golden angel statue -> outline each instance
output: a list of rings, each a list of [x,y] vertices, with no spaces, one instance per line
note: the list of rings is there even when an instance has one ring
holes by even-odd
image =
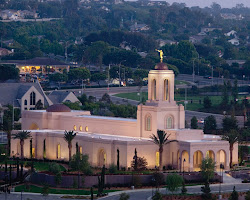
[[[160,56],[160,62],[163,62],[163,51],[162,50],[154,49],[159,52]]]

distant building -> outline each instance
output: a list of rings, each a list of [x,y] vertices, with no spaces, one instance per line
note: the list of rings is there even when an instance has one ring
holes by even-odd
[[[73,102],[71,103],[79,102],[79,100],[75,95],[74,93],[67,91],[62,91],[56,90],[52,92],[48,95],[49,100],[50,99],[51,100],[53,104],[57,104],[65,102]]]
[[[204,36],[198,35],[194,35],[189,37],[189,41],[194,44],[201,43],[202,43],[202,40],[206,37]]]
[[[240,69],[244,64],[245,64],[246,60],[226,60],[226,63],[231,66],[234,62],[235,63],[239,64]]]
[[[132,32],[145,31],[149,30],[151,28],[146,24],[137,24],[137,22],[134,22],[136,23],[132,25],[131,24],[130,29]]]
[[[69,70],[69,66],[68,64],[61,61],[56,60],[51,58],[45,57],[38,57],[36,58],[35,58],[27,60],[8,60],[0,62],[0,64],[14,64],[20,70],[20,74],[22,75],[31,74],[41,74],[39,73],[46,74],[53,73],[57,72],[62,73],[65,68],[68,72]]]
[[[9,104],[15,106],[13,107],[19,108],[22,110],[33,110],[40,99],[43,106],[47,107],[53,104],[49,98],[45,95],[41,86],[38,82],[36,83],[13,83],[8,82],[4,83],[0,83],[0,103],[3,107]]]
[[[227,41],[229,42],[233,45],[238,46],[240,44],[239,39],[235,38],[232,39]]]
[[[168,44],[172,45],[173,44],[177,44],[177,42],[172,40],[167,40],[160,39],[156,40],[158,43],[160,48],[161,47],[165,45]]]
[[[242,20],[244,17],[240,14],[241,15],[237,15],[230,13],[221,13],[221,17],[224,19],[235,20]]]
[[[236,34],[237,32],[233,30],[232,30],[229,32],[224,34],[224,35],[229,37],[232,36],[236,36]]]
[[[12,51],[9,50],[5,48],[0,48],[0,57],[3,56],[7,56],[13,53],[12,52]]]
[[[220,30],[221,32],[222,28],[208,27],[202,27],[201,29],[201,33],[202,32],[206,33],[211,32],[215,30]]]

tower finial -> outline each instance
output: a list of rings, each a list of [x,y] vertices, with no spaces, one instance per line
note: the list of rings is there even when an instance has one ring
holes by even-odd
[[[154,49],[159,52],[160,57],[160,61],[162,64],[163,60],[163,51],[162,50]]]

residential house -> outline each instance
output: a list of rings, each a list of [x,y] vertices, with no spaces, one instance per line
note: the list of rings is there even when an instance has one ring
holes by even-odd
[[[244,17],[240,14],[241,15],[237,15],[230,13],[221,13],[221,17],[224,19],[237,20],[242,20]]]
[[[229,37],[232,36],[236,36],[237,32],[233,30],[232,30],[229,32],[224,34],[224,35]]]
[[[59,104],[65,102],[73,102],[71,103],[79,102],[79,100],[75,95],[73,92],[68,91],[64,91],[54,90],[56,91],[52,91],[48,96],[48,97],[52,102],[54,104]]]
[[[21,111],[26,110],[33,110],[38,101],[40,100],[44,107],[47,107],[53,104],[51,100],[46,96],[39,82],[33,83],[16,83],[6,82],[4,83],[0,83],[0,104],[4,106],[8,105],[9,104],[21,109]]]
[[[210,27],[202,27],[201,29],[201,33],[202,32],[206,33],[211,32],[215,30],[222,30],[222,28]]]
[[[194,35],[189,37],[189,41],[194,44],[201,43],[202,43],[202,41],[205,37],[206,36]]]
[[[168,40],[159,39],[155,40],[158,42],[160,48],[161,47],[167,44],[173,45],[171,44],[177,44],[177,42],[172,40]]]
[[[234,63],[240,64],[239,65],[239,66],[241,69],[244,64],[245,64],[246,60],[226,60],[226,63],[230,66]]]
[[[136,23],[132,25],[131,24],[130,29],[132,32],[145,31],[149,30],[151,28],[146,24],[137,24],[137,22],[134,22]]]
[[[12,51],[9,50],[5,48],[0,48],[0,58],[2,56],[6,56],[12,54]]]
[[[229,42],[233,45],[238,46],[240,43],[238,38],[234,38],[230,40],[227,41]]]

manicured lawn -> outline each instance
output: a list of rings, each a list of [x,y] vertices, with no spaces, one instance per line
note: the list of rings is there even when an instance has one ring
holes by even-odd
[[[34,167],[36,171],[48,171],[49,169],[49,162],[34,162]],[[9,164],[15,165],[16,163],[16,161],[10,160],[6,162]],[[60,166],[61,171],[66,171],[65,167],[61,165]],[[31,163],[31,161],[24,161],[24,166]],[[3,165],[4,165],[4,162],[0,163]]]
[[[179,80],[175,80],[175,85],[179,85],[188,84],[188,82]]]
[[[36,171],[48,171],[49,169],[49,163],[47,162],[42,163],[44,162],[34,162],[34,167]],[[60,170],[62,171],[66,171],[65,167],[61,165],[60,166]]]
[[[186,99],[187,99],[188,103],[186,106],[187,111],[188,110],[197,111],[202,108],[203,108],[203,100],[205,96],[197,95],[188,95]],[[132,92],[134,93],[123,93],[115,94],[114,96],[133,100],[140,101],[140,96],[137,92]],[[216,106],[220,104],[222,99],[222,96],[209,96],[210,100],[211,98],[212,106]],[[184,106],[185,96],[186,95],[175,94],[175,101],[177,101],[177,104],[183,104]],[[144,98],[146,101],[148,98],[148,93],[146,92],[141,92],[142,96],[141,98]],[[244,96],[239,96],[239,99],[246,97]],[[201,99],[201,105],[199,102]],[[231,98],[229,97],[230,100],[232,100]],[[191,104],[191,100],[193,101]]]
[[[49,191],[50,194],[64,194],[81,195],[90,195],[90,190],[86,190],[78,189],[80,190],[72,189],[60,189],[50,188]],[[37,193],[41,193],[42,191],[42,187],[37,186],[33,185],[31,185],[30,184],[29,189],[26,189],[25,185],[20,185],[15,187],[15,192],[22,192],[20,191],[26,192]],[[120,190],[104,190],[104,193],[108,193],[118,191]],[[97,190],[94,190],[94,194],[97,194]]]

